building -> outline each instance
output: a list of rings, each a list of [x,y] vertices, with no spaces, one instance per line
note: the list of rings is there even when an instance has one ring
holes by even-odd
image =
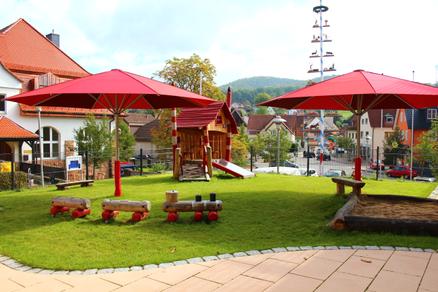
[[[22,18],[0,30],[0,98],[8,97],[23,92],[89,75],[87,71],[60,49],[59,35],[52,33],[44,36]],[[105,110],[94,110],[54,107],[41,107],[41,114],[42,118],[43,156],[45,166],[59,168],[58,175],[63,178],[65,166],[64,160],[65,156],[76,154],[74,142],[74,130],[80,127],[85,120],[87,114],[95,114],[98,118],[111,114]],[[38,113],[35,107],[2,100],[0,104],[0,115],[6,117],[20,127],[34,133],[38,133]],[[34,160],[33,153],[39,153],[38,141],[33,144],[33,152],[31,146],[24,144],[22,150],[16,145],[10,149],[14,154],[15,161],[23,161],[23,163],[30,163]],[[0,139],[4,138],[4,132],[0,129]]]
[[[413,134],[414,138],[414,146],[420,143],[420,139],[422,135],[426,132],[431,129],[432,121],[438,119],[438,108],[429,108],[425,109],[399,109],[396,114],[394,128],[397,127],[402,131],[404,138],[403,144],[410,146],[412,137],[412,113],[414,116],[414,130]]]
[[[152,130],[160,128],[159,127],[159,120],[155,119],[151,121],[138,128],[134,135],[136,141],[135,148],[135,153],[139,155],[141,148],[144,155],[148,154],[151,155],[156,151],[157,147],[153,144],[152,137]]]
[[[247,131],[248,131],[248,137],[252,138],[261,133],[266,132],[271,133],[275,133],[276,129],[276,125],[273,121],[277,115],[266,115],[256,114],[254,115],[249,115]],[[297,125],[297,115],[282,115],[280,117],[287,121],[281,124],[281,129],[285,131],[287,135],[291,142],[295,143],[296,137],[294,129],[296,129]]]
[[[393,109],[387,109],[381,110],[378,109],[374,110],[370,110],[368,113],[369,121],[371,128],[371,150],[372,148],[371,156],[373,160],[377,157],[377,149],[379,146],[379,155],[384,152],[384,144],[385,140],[393,131],[395,120],[397,110]]]

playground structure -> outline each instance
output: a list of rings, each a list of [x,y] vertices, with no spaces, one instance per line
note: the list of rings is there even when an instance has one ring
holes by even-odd
[[[54,218],[59,213],[69,212],[70,208],[74,208],[71,214],[71,218],[82,218],[91,213],[90,208],[91,204],[89,199],[78,198],[68,197],[56,197],[52,199],[52,203],[50,213]]]
[[[164,202],[162,207],[163,211],[168,213],[167,218],[167,222],[173,222],[177,221],[179,217],[178,212],[194,212],[194,221],[201,221],[203,218],[203,212],[208,210],[208,215],[207,217],[209,221],[218,221],[219,213],[222,209],[222,200],[216,200],[216,193],[210,193],[210,197],[209,200],[202,200],[202,195],[196,195],[194,201],[178,201],[178,191],[166,191],[166,201]]]
[[[138,222],[148,217],[151,207],[151,202],[146,200],[142,201],[116,200],[104,199],[102,203],[103,212],[102,213],[102,217],[103,221],[107,223],[110,220],[118,216],[120,211],[133,212],[132,214],[131,221]]]
[[[231,161],[231,140],[232,134],[238,134],[237,126],[229,108],[231,104],[231,91],[229,87],[227,97],[227,102],[216,102],[202,108],[189,108],[183,109],[177,118],[175,109],[172,118],[173,126],[172,131],[173,149],[174,153],[173,157],[174,163],[173,174],[175,178],[181,181],[190,180],[204,180],[208,181],[212,175],[213,161],[222,159],[227,161]]]

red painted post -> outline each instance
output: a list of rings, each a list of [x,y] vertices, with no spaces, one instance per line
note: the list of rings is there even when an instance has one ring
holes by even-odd
[[[172,113],[171,119],[172,127],[172,133],[171,131],[172,138],[172,142],[173,160],[173,170],[175,167],[176,159],[178,159],[174,156],[176,155],[177,141],[177,120],[176,122],[177,113],[176,108],[173,108]]]
[[[355,168],[354,175],[355,173],[354,178],[356,180],[361,181],[361,157],[359,156],[358,155],[355,159]]]
[[[227,125],[227,129],[226,146],[226,155],[225,160],[230,161],[232,160],[231,153],[231,137],[232,137],[231,133],[231,129],[229,125]]]
[[[115,190],[114,194],[117,198],[118,197],[122,195],[121,184],[121,173],[120,162],[121,161],[117,160],[115,162],[114,172]]]

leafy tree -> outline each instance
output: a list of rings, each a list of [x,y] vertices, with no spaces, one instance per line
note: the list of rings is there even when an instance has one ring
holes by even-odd
[[[416,158],[422,169],[425,167],[431,167],[434,176],[438,176],[438,121],[434,121],[430,130],[423,134],[420,138],[420,142],[415,148],[415,152],[417,153]]]
[[[171,120],[172,110],[166,109],[165,110],[161,110],[161,111],[158,118],[159,120],[159,127],[151,130],[152,139],[152,143],[158,147],[159,148],[165,149],[166,148],[170,148],[172,145],[171,135],[172,131],[172,125]]]
[[[259,104],[259,103],[267,101],[272,98],[272,96],[265,92],[260,92],[262,93],[257,94],[254,99],[255,104]]]
[[[355,144],[354,144],[353,140],[349,137],[345,136],[339,136],[336,138],[337,144],[337,146],[341,148],[348,149],[353,149]]]
[[[108,126],[108,120],[104,119],[97,121],[94,115],[88,115],[85,121],[83,126],[79,128],[74,130],[74,137],[79,153],[84,155],[87,150],[93,165],[93,178],[95,175],[95,168],[111,158],[112,154],[111,147],[111,140],[112,136]]]
[[[233,136],[232,141],[232,158],[233,162],[237,164],[242,166],[246,166],[248,162],[248,158],[249,150],[248,152],[249,144],[249,139],[244,125],[239,126],[239,132],[238,134]]]
[[[275,131],[271,132],[264,132],[258,135],[256,139],[255,148],[262,157],[266,162],[275,162],[277,155],[277,136]],[[284,162],[288,158],[288,154],[291,148],[292,144],[286,132],[282,130],[280,132],[280,158],[279,156],[280,163]]]
[[[404,135],[400,128],[396,127],[394,131],[389,135],[385,138],[384,145],[384,164],[389,165],[396,165],[398,160],[403,160],[406,155],[408,151],[408,146],[403,144],[404,140]]]
[[[263,115],[268,115],[269,113],[268,107],[264,107],[264,106],[262,107],[257,107],[256,110],[256,114]]]
[[[120,118],[119,123],[120,134],[119,137],[119,154],[120,160],[125,161],[127,161],[133,156],[134,152],[135,140],[134,136],[131,132],[128,125]]]
[[[177,58],[175,57],[166,61],[164,68],[155,74],[166,81],[166,82],[171,83],[178,87],[195,93],[199,93],[200,87],[200,78],[202,72],[202,95],[218,100],[225,100],[225,94],[215,85],[214,80],[216,73],[215,65],[211,64],[210,59],[202,59],[198,54],[194,54],[188,58]]]

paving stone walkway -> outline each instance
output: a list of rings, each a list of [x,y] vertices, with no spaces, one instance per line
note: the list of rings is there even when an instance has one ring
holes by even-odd
[[[271,253],[194,263],[162,268],[155,268],[135,271],[88,275],[75,275],[60,271],[49,275],[14,270],[0,263],[0,291],[94,291],[193,291],[197,292],[208,291],[289,291],[334,291],[338,292],[373,291],[397,292],[410,291],[432,292],[438,290],[438,253],[421,251],[371,249],[366,249],[306,250]]]

